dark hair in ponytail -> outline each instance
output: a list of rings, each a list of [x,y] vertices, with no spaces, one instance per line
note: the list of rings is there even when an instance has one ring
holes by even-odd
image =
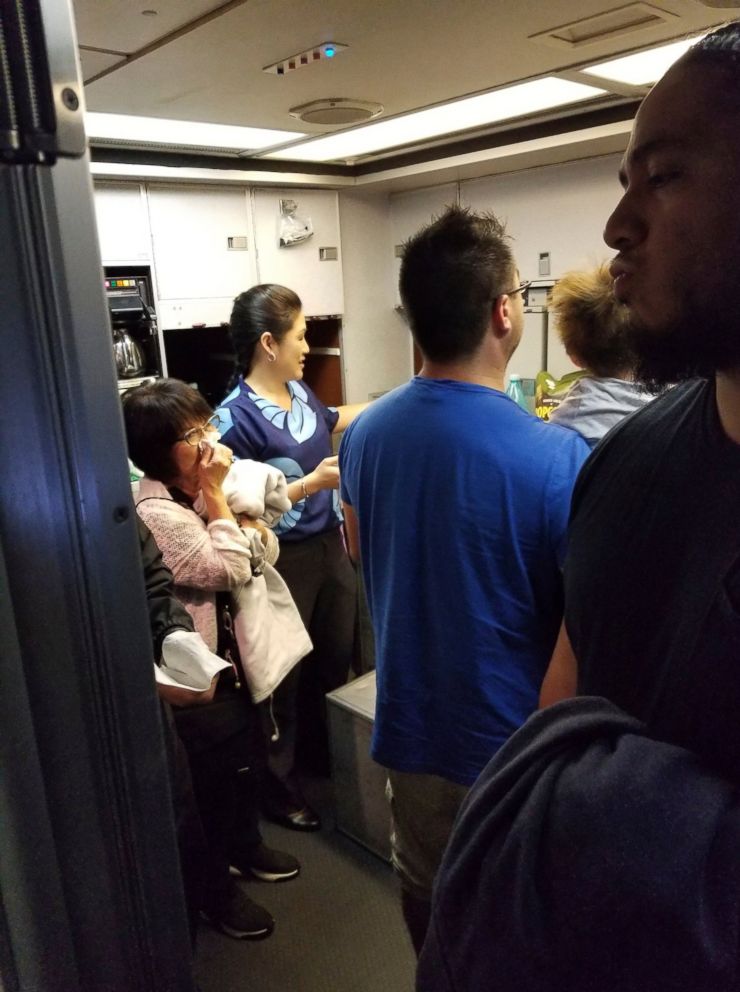
[[[251,288],[235,298],[229,325],[231,339],[236,356],[234,373],[229,383],[228,393],[236,386],[240,374],[247,375],[252,364],[256,346],[262,334],[268,332],[279,342],[294,323],[302,307],[301,300],[294,291],[276,284],[261,284]]]

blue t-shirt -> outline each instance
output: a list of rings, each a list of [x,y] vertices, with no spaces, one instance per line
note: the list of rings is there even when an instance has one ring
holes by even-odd
[[[253,392],[241,376],[238,384],[216,411],[221,420],[222,441],[239,457],[264,462],[279,468],[290,482],[300,479],[315,468],[325,458],[332,454],[330,435],[339,417],[338,411],[321,403],[305,383],[294,381],[287,382],[292,408],[288,411]],[[337,490],[321,490],[295,503],[291,509],[281,517],[274,529],[282,541],[297,541],[336,528],[343,520]]]
[[[572,487],[590,448],[577,433],[538,421],[502,392],[474,384],[417,377],[373,403],[345,432],[339,451],[342,498],[353,507],[359,521],[362,562],[375,634],[378,693],[372,752],[378,763],[402,771],[435,774],[470,785],[497,749],[536,708],[540,685],[553,648],[562,614],[562,568]]]

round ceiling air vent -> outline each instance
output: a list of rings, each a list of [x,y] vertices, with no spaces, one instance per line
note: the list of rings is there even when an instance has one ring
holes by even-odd
[[[309,124],[341,126],[364,122],[379,116],[383,111],[383,105],[375,102],[342,98],[328,98],[314,101],[289,109],[289,115]]]

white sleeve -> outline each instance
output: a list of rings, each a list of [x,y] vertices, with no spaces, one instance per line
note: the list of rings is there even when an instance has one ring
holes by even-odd
[[[229,663],[212,653],[198,633],[181,630],[176,630],[167,635],[162,642],[162,659],[160,667],[155,665],[155,677],[159,684],[199,691],[204,691],[209,688],[215,675],[229,667]]]

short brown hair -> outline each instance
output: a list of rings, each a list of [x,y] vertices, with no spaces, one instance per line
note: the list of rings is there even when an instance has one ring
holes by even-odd
[[[633,369],[635,358],[629,345],[626,332],[628,315],[627,308],[618,302],[613,291],[613,280],[605,263],[593,270],[568,272],[556,282],[551,298],[550,310],[554,318],[556,330],[567,352],[588,371],[597,376],[616,377]]]
[[[490,322],[494,299],[512,290],[515,279],[515,265],[504,224],[490,212],[476,213],[465,207],[449,206],[441,216],[415,234],[404,246],[399,281],[400,294],[414,339],[425,358],[445,363],[471,354],[480,346]]]

